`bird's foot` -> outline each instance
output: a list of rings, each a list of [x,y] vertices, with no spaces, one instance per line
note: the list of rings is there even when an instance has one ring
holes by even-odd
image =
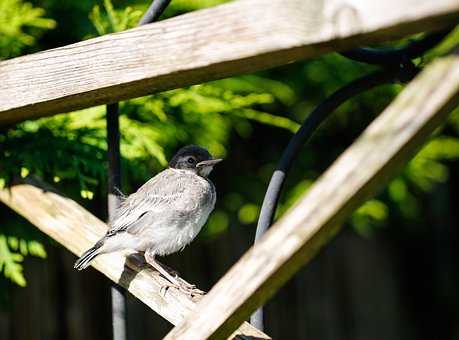
[[[168,282],[163,284],[160,289],[160,294],[161,292],[164,296],[169,288],[174,288],[180,291],[190,297],[201,296],[205,294],[205,292],[199,289],[194,285],[187,282],[179,277],[176,277],[176,282],[172,283],[173,282]]]
[[[192,295],[205,295],[205,292],[197,288],[196,285],[192,284],[189,283],[180,277],[176,276],[176,278],[181,284],[184,288],[192,293]]]
[[[159,261],[155,259],[156,262],[160,265],[171,275],[175,277],[177,277],[181,274],[179,272]]]
[[[177,272],[173,271],[169,268],[165,269],[165,266],[161,264],[147,251],[145,254],[145,260],[165,278],[169,282],[161,284],[160,293],[165,295],[168,289],[172,287],[182,292],[191,297],[200,295],[204,295],[204,292],[200,290],[194,285],[187,282],[183,279],[178,276]]]

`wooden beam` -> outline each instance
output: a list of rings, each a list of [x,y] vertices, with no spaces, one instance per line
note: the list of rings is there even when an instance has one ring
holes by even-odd
[[[174,88],[178,88],[211,80],[264,69],[329,52],[392,39],[457,23],[459,18],[459,0],[390,0],[378,1],[344,0],[240,0],[118,33],[108,35],[62,47],[1,62],[0,67],[0,125],[127,99]]]
[[[0,190],[0,200],[27,219],[41,230],[75,254],[79,255],[95,243],[106,232],[106,224],[88,212],[74,201],[59,194],[52,188],[36,180],[28,179],[22,183]],[[102,255],[95,260],[93,266],[113,281],[119,283],[140,300],[171,323],[175,325],[190,313],[198,299],[192,299],[174,288],[169,288],[165,293],[160,291],[162,285],[166,282],[157,272],[147,268],[140,268],[131,263],[125,265],[125,254],[116,253],[108,255]],[[259,339],[270,339],[270,337],[245,322],[230,338],[238,338],[251,337]]]
[[[429,137],[432,131],[446,120],[448,112],[459,103],[459,56],[454,56],[434,63],[426,68],[366,130],[354,144],[348,148],[314,185],[305,196],[268,231],[258,244],[251,248],[227,273],[198,304],[197,308],[182,322],[169,333],[165,339],[221,339],[230,333],[258,307],[274,294],[290,277],[312,258],[323,245],[327,243],[353,211],[370,197],[374,196],[384,183],[390,178],[413,156],[415,152]]]

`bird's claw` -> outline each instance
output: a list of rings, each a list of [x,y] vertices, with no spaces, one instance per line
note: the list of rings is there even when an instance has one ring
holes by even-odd
[[[205,294],[205,292],[197,288],[195,285],[191,284],[180,278],[178,278],[178,280],[179,284],[173,283],[168,282],[163,284],[160,289],[160,293],[164,296],[169,288],[174,288],[180,291],[190,297],[199,296],[197,295],[201,296]]]
[[[205,293],[205,292],[197,288],[196,285],[192,284],[189,283],[180,277],[177,276],[176,278],[183,286],[186,290],[191,291],[193,295],[204,295]]]

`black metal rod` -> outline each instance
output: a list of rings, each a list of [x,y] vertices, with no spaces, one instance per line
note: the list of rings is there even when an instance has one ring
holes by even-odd
[[[108,219],[111,221],[117,208],[120,203],[118,193],[121,186],[121,172],[120,149],[119,114],[119,103],[108,104],[106,108],[107,114],[106,118],[107,124],[107,142],[108,146],[107,150],[108,162]],[[112,316],[112,322],[113,340],[127,340],[126,308],[126,291],[117,284],[113,284],[111,288]],[[138,26],[158,20],[161,15],[169,4],[171,0],[154,0],[139,22]]]
[[[159,18],[171,1],[172,0],[157,0],[152,2],[150,6],[140,20],[138,24],[138,26],[154,22],[155,21]]]
[[[119,105],[116,103],[107,105],[106,115],[107,127],[107,136],[108,176],[108,182],[107,186],[108,192],[108,220],[111,221],[120,202],[117,191],[121,186],[120,144],[119,121]],[[117,284],[113,284],[111,288],[112,316],[112,328],[114,340],[125,340],[127,335],[126,324],[126,315],[125,290]]]
[[[392,65],[419,57],[427,51],[442,41],[452,30],[451,28],[428,34],[422,38],[410,42],[403,46],[398,47],[378,48],[358,48],[343,52],[341,54],[346,57],[353,60],[365,63],[384,65]]]
[[[120,149],[119,115],[119,105],[117,103],[107,105],[107,141],[108,147],[107,151],[108,163],[108,217],[109,221],[112,219],[119,203],[118,191],[121,186],[121,172]]]
[[[395,82],[401,80],[405,81],[413,77],[417,70],[411,68],[409,75],[404,75],[408,72],[406,67],[390,68],[367,75],[348,84],[336,91],[317,107],[305,120],[301,127],[292,138],[284,151],[276,169],[271,178],[263,201],[256,232],[255,239],[256,244],[272,223],[279,199],[287,174],[298,155],[301,149],[310,138],[319,125],[336,109],[347,100],[361,93],[381,85]],[[263,316],[263,309],[262,307],[252,314],[250,321],[253,326],[263,331],[264,327]],[[401,79],[402,75],[405,79]]]

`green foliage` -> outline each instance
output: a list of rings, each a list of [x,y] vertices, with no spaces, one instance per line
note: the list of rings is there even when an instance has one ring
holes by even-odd
[[[100,6],[96,5],[92,10],[90,14],[90,19],[99,35],[102,35],[115,32],[119,32],[135,26],[139,20],[143,13],[139,10],[135,10],[131,7],[127,7],[121,11],[116,11],[113,6],[110,0],[104,0],[104,10],[106,11],[101,11]]]
[[[255,204],[254,204],[249,203],[245,204],[239,209],[238,216],[242,224],[248,224],[256,222],[259,212],[259,206]]]
[[[200,237],[211,239],[219,235],[225,231],[229,226],[229,219],[227,213],[219,209],[216,209],[209,218],[207,226]]]
[[[40,36],[43,31],[54,28],[56,24],[53,19],[44,18],[44,9],[35,7],[30,3],[19,0],[0,0],[0,59],[10,58],[19,54],[24,48],[33,46],[36,42],[36,38]]]
[[[445,182],[449,176],[449,171],[445,161],[450,161],[459,159],[459,139],[454,137],[444,136],[437,136],[424,146],[424,147],[410,163],[406,170],[407,176],[413,184],[414,184],[420,189],[426,192],[430,192],[435,184],[441,182]]]
[[[23,261],[28,256],[32,256],[45,259],[47,255],[44,246],[44,237],[34,229],[32,229],[25,224],[24,221],[16,216],[12,216],[6,221],[2,219],[0,234],[0,271],[6,279],[22,287],[26,285],[26,281],[23,274]],[[0,215],[4,216],[7,211],[5,207],[0,206]],[[2,295],[0,292],[0,299]]]
[[[228,0],[174,0],[171,4],[171,8],[169,9],[176,12],[181,11],[191,11],[214,6],[230,1]]]
[[[79,191],[93,189],[105,175],[105,166],[103,162],[104,155],[100,145],[104,143],[102,134],[93,126],[87,126],[80,129],[76,126],[72,126],[72,121],[70,117],[60,116],[55,119],[33,121],[23,123],[1,135],[0,138],[3,148],[0,152],[0,162],[5,165],[0,171],[0,177],[9,180],[15,175],[24,177],[30,173],[54,182],[78,182]]]
[[[30,255],[42,258],[46,258],[46,252],[42,243],[35,240],[28,240],[22,239],[12,236],[7,237],[0,234],[0,271],[2,271],[5,277],[9,279],[13,282],[22,287],[26,286],[26,281],[23,274],[23,268],[22,264],[24,257]]]
[[[23,269],[21,264],[20,264],[23,260],[23,256],[19,253],[13,253],[7,240],[4,235],[0,235],[0,270],[2,270],[5,277],[8,278],[20,286],[25,286],[26,282],[22,272]]]
[[[361,234],[367,236],[371,236],[374,231],[374,227],[380,226],[388,217],[388,209],[387,205],[382,202],[378,200],[369,200],[357,210],[353,215],[351,219],[353,225],[356,230]]]

